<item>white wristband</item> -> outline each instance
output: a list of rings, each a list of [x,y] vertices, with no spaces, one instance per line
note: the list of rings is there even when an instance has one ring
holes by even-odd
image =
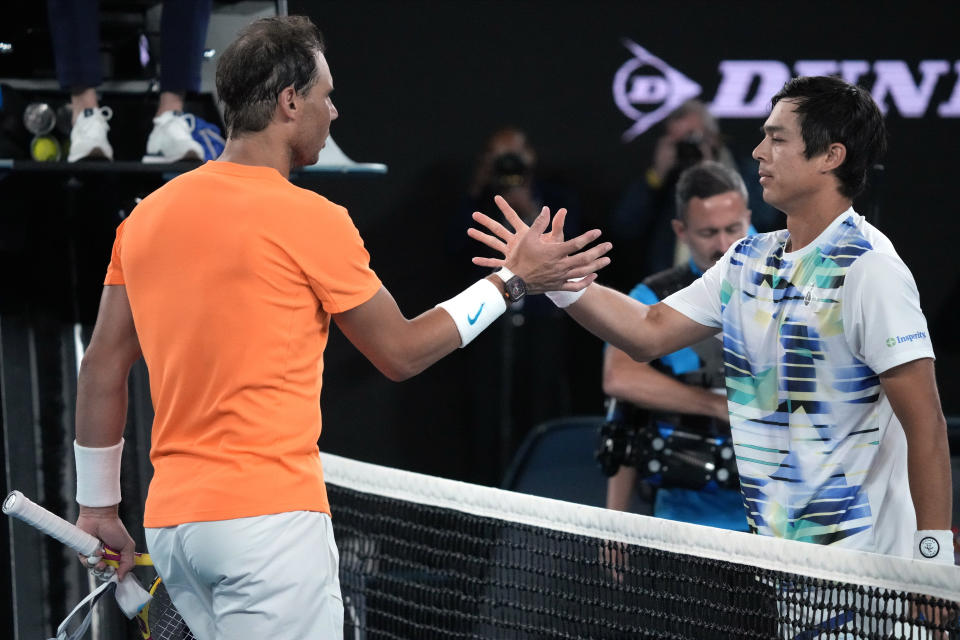
[[[914,536],[913,557],[920,560],[932,561],[941,564],[954,564],[954,539],[953,532],[949,530],[920,530],[915,532]]]
[[[545,292],[545,295],[559,308],[563,309],[573,304],[583,295],[587,288],[585,288],[575,292],[565,291],[557,291]],[[570,279],[569,282],[576,282],[582,280],[583,277]]]
[[[122,437],[118,444],[109,447],[95,448],[82,446],[74,441],[77,478],[77,503],[84,506],[99,507],[116,505],[121,501],[120,478],[120,468],[124,441]]]
[[[456,296],[436,305],[445,311],[451,316],[455,323],[461,338],[461,349],[469,343],[506,310],[506,303],[503,295],[495,284],[486,279],[481,279]]]
[[[494,273],[502,282],[506,283],[510,279],[516,275],[506,267],[504,266]]]

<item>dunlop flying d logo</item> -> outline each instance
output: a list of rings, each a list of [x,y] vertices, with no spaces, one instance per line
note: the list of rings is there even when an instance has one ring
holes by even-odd
[[[629,142],[655,125],[687,100],[697,97],[702,91],[701,86],[634,42],[624,38],[623,44],[635,56],[620,67],[614,76],[613,89],[614,99],[621,112],[635,122],[622,136],[623,142]]]
[[[869,83],[869,89],[882,113],[887,114],[892,107],[903,118],[922,118],[927,117],[960,118],[960,60],[924,60],[909,64],[903,60],[798,60],[789,64],[778,59],[718,60],[717,67],[720,77],[712,99],[703,98],[716,118],[765,118],[770,109],[770,100],[793,76],[838,75],[851,84]],[[613,79],[613,96],[618,109],[634,123],[622,136],[624,144],[631,141],[658,123],[684,102],[705,93],[701,85],[631,40],[623,39],[622,43],[633,56],[620,66]],[[942,95],[950,96],[942,101],[935,100]]]

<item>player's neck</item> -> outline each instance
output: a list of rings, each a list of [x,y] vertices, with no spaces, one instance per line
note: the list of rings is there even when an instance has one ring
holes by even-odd
[[[238,137],[231,137],[227,140],[224,151],[218,159],[223,161],[252,166],[262,166],[274,168],[285,178],[289,178],[292,167],[292,160],[289,147],[285,141],[279,139],[268,129],[263,131]]]
[[[800,250],[807,246],[817,238],[834,220],[851,206],[852,201],[837,192],[833,192],[810,198],[791,207],[787,214],[787,228],[789,232],[789,238],[786,250],[791,252]]]

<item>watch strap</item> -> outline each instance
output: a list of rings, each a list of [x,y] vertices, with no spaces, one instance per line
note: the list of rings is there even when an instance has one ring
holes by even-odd
[[[497,271],[493,273],[505,283],[516,275],[506,267],[504,266]]]

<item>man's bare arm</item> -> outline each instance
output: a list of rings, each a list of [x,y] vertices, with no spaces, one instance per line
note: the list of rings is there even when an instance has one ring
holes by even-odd
[[[635,360],[646,362],[715,334],[718,330],[697,323],[662,303],[647,306],[621,293],[593,283],[597,269],[609,263],[609,259],[603,256],[613,246],[606,243],[564,259],[564,265],[569,267],[569,278],[585,277],[577,281],[568,280],[541,287],[540,291],[584,291],[577,301],[564,309],[590,332],[626,352]],[[495,268],[518,263],[518,255],[536,256],[552,247],[571,247],[560,253],[569,253],[574,247],[578,251],[600,235],[598,231],[591,231],[573,240],[564,241],[563,228],[565,209],[559,210],[548,231],[542,214],[529,228],[501,197],[494,199],[514,231],[508,229],[488,216],[478,212],[473,215],[473,220],[486,228],[489,233],[473,228],[468,229],[469,236],[501,254],[504,258],[476,257],[472,260],[477,265]]]
[[[929,357],[900,365],[880,374],[880,381],[894,411],[905,431],[908,448],[908,475],[911,494],[915,506],[918,530],[947,530],[951,527],[952,507],[952,485],[946,424],[942,411],[936,384],[933,361]]]
[[[461,342],[460,335],[454,322],[448,313],[442,309],[434,308],[410,320],[405,318],[394,299],[387,289],[382,287],[370,300],[350,310],[332,316],[344,335],[386,376],[393,381],[402,381],[419,373],[460,346]]]
[[[127,399],[127,378],[132,365],[140,358],[141,352],[125,287],[121,285],[104,286],[94,331],[81,363],[78,381],[76,421],[76,436],[78,444],[89,447],[108,447],[120,441],[126,421]]]
[[[605,394],[631,403],[644,408],[668,412],[702,415],[728,421],[727,401],[725,395],[718,394],[706,389],[686,384],[657,370],[649,364],[634,361],[622,350],[609,346],[604,356],[603,377],[603,388]]]
[[[334,320],[350,341],[383,373],[392,380],[401,381],[419,373],[460,346],[463,338],[457,324],[446,310],[434,308],[409,321],[401,312],[393,298],[385,288],[381,288],[371,299],[353,309],[334,315]],[[582,289],[595,279],[597,270],[607,265],[610,259],[604,256],[610,248],[609,243],[585,248],[600,235],[598,230],[592,230],[565,242],[541,242],[541,236],[551,221],[550,210],[544,207],[532,226],[510,234],[510,257],[495,266],[506,266],[511,272],[524,279],[530,294],[566,286],[571,290]],[[497,275],[485,278],[499,290],[496,303],[502,306],[503,282]],[[561,227],[565,211],[561,208],[556,217]],[[569,279],[584,275],[583,281],[568,284]],[[478,298],[476,308],[480,309],[483,298]],[[505,206],[505,201],[498,196],[498,201]]]
[[[128,391],[127,380],[130,368],[140,358],[141,352],[125,287],[120,285],[104,286],[93,336],[81,363],[78,380],[76,422],[76,438],[79,445],[92,448],[110,447],[120,442],[126,421]],[[133,566],[134,543],[118,516],[118,506],[93,507],[81,505],[77,526],[103,541],[121,554],[118,576],[122,579]],[[101,562],[98,568],[103,569],[105,565]]]
[[[645,305],[617,291],[594,283],[584,293],[579,300],[565,309],[569,315],[590,332],[628,354],[633,359],[640,362],[647,362],[714,335],[720,330],[700,324],[661,302],[651,306]]]

